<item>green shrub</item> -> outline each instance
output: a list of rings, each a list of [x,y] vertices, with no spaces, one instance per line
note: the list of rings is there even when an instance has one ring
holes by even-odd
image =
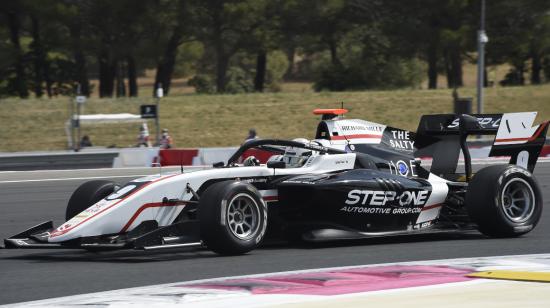
[[[319,71],[316,75],[314,86],[315,91],[329,90],[336,91],[370,89],[381,89],[402,88],[407,87],[418,88],[423,80],[423,67],[420,61],[416,59],[406,59],[395,57],[387,59],[367,59],[354,64],[344,65],[329,65]]]
[[[197,41],[183,43],[178,49],[174,71],[174,77],[177,78],[191,76],[196,73],[199,61],[203,56],[204,52],[204,48],[203,44]]]
[[[281,91],[281,83],[288,67],[289,63],[288,59],[284,52],[279,50],[275,50],[268,53],[267,59],[266,78],[266,86],[265,88],[272,92],[277,92]]]
[[[188,81],[188,85],[194,87],[196,93],[205,94],[211,94],[216,92],[215,87],[213,81],[208,75],[200,74],[195,76]]]
[[[234,94],[239,93],[245,93],[254,91],[254,87],[252,79],[250,76],[250,74],[240,67],[236,66],[231,66],[228,70],[226,77],[227,79],[225,92]]]

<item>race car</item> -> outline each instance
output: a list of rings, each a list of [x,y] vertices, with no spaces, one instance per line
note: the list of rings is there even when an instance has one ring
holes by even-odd
[[[313,140],[301,139],[290,140],[258,139],[246,141],[226,162],[217,163],[207,170],[156,175],[135,179],[121,186],[111,181],[97,180],[84,183],[73,192],[66,210],[66,222],[55,228],[50,220],[4,240],[5,248],[79,248],[89,250],[140,249],[146,250],[187,247],[205,247],[220,254],[234,255],[248,252],[259,246],[265,238],[281,238],[293,241],[327,241],[442,232],[461,232],[475,230],[492,237],[515,237],[529,232],[536,226],[541,216],[543,202],[540,188],[532,173],[545,140],[549,121],[533,127],[537,112],[472,115],[439,114],[423,116],[415,133],[364,120],[345,118],[346,109],[318,109],[313,112],[322,117]],[[473,175],[467,140],[468,135],[496,135],[489,156],[510,156],[509,164],[487,166]],[[431,166],[422,166],[422,158],[431,158]],[[461,151],[463,155],[464,169],[458,164]],[[268,159],[265,163],[259,160],[260,156]]]

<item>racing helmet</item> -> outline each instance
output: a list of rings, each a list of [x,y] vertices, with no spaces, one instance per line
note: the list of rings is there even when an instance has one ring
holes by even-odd
[[[296,147],[289,146],[285,148],[285,152],[282,159],[286,164],[286,166],[291,168],[296,167],[301,167],[307,160],[311,155],[317,154],[317,151],[313,151],[313,150]],[[304,138],[299,138],[292,140],[294,141],[306,144],[307,145],[311,142]]]
[[[328,148],[332,146],[331,142],[329,140],[323,139],[315,139],[310,142],[313,144],[315,144],[323,147],[327,147]]]

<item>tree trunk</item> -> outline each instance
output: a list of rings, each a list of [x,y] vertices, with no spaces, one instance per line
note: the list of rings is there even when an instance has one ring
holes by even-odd
[[[488,73],[487,69],[488,68],[484,67],[484,75],[483,73],[484,78],[483,83],[483,87],[487,87],[489,86]]]
[[[174,34],[171,39],[167,47],[165,52],[164,63],[164,68],[162,78],[163,90],[165,95],[168,95],[170,90],[172,76],[174,71],[177,53],[177,50],[180,44],[181,34]]]
[[[340,65],[341,63],[338,57],[337,46],[335,40],[331,39],[328,43],[330,51],[331,59],[331,63],[336,66],[336,65]]]
[[[447,81],[447,88],[453,88],[455,87],[454,76],[452,73],[452,68],[450,63],[450,59],[449,52],[446,52],[444,58],[444,64]]]
[[[50,63],[48,62],[45,63],[44,72],[44,76],[46,84],[46,91],[49,98],[52,98],[53,94],[53,88],[52,90],[53,82],[50,77]]]
[[[264,90],[265,79],[266,71],[267,59],[267,55],[265,50],[262,50],[258,52],[257,57],[256,73],[254,81],[254,87],[255,91],[259,92],[263,92]]]
[[[109,97],[113,97],[115,90],[115,82],[118,70],[117,71],[118,66],[118,62],[110,57],[110,62],[108,66],[107,82],[106,95]]]
[[[463,86],[463,81],[462,60],[461,55],[457,45],[447,50],[445,57],[445,67],[447,78],[447,82],[448,88],[454,88]]]
[[[541,77],[542,63],[540,55],[534,52],[532,54],[532,59],[531,80],[531,84],[540,84],[541,82]]]
[[[137,73],[135,61],[135,60],[132,54],[127,57],[127,66],[128,88],[129,96],[132,97],[138,97]]]
[[[32,46],[34,62],[34,92],[36,97],[40,98],[43,94],[43,74],[44,70],[45,62],[44,52],[40,37],[39,26],[39,22],[36,16],[31,16],[32,31],[31,31],[33,39],[31,46]]]
[[[229,61],[227,57],[223,54],[219,54],[217,58],[216,69],[216,82],[217,92],[221,93],[225,92],[226,88],[226,78],[227,70],[229,65]]]
[[[174,29],[173,33],[164,50],[164,53],[157,66],[157,70],[155,80],[155,86],[153,90],[153,96],[155,96],[157,85],[162,84],[164,95],[168,95],[170,89],[172,76],[174,71],[177,54],[177,49],[181,44],[182,32],[179,26]]]
[[[451,64],[452,72],[453,76],[454,86],[458,87],[462,87],[463,85],[463,79],[462,62],[462,58],[457,45],[452,51],[451,54]]]
[[[545,79],[546,82],[550,82],[550,55],[546,57],[545,57],[543,61],[543,68]]]
[[[155,82],[153,86],[153,97],[156,97],[156,92],[157,88],[162,86],[164,88],[162,81],[163,81],[164,69],[164,67],[162,63],[160,61],[157,65],[156,71]]]
[[[429,78],[428,87],[430,89],[437,89],[438,74],[437,69],[437,45],[434,43],[430,43],[430,47],[429,45],[427,52],[428,66],[428,80]]]
[[[517,66],[517,70],[518,74],[519,84],[523,86],[524,84],[525,86],[525,76],[524,78],[525,70],[525,66],[522,62],[522,64]]]
[[[99,73],[100,81],[99,79],[100,84],[99,89],[100,87],[100,98],[107,97],[113,97],[115,76],[117,71],[117,63],[110,57],[108,52],[104,50],[101,52],[98,60],[99,64]]]
[[[102,98],[107,96],[107,85],[108,65],[108,61],[107,56],[105,52],[101,52],[99,56],[98,55],[99,73],[99,97]]]
[[[15,84],[12,86],[10,90],[18,94],[22,98],[27,98],[29,95],[27,87],[26,79],[23,62],[24,61],[19,38],[20,26],[19,16],[18,12],[8,12],[8,20],[10,31],[10,40],[14,47],[16,59],[15,65],[16,77],[14,81]]]
[[[116,97],[125,97],[126,95],[126,87],[124,81],[124,71],[123,64],[122,62],[118,62],[116,66],[116,78]]]
[[[289,48],[288,47],[287,52],[288,66],[284,76],[285,81],[286,80],[294,78],[295,68],[294,61],[295,63],[295,47],[293,46]]]

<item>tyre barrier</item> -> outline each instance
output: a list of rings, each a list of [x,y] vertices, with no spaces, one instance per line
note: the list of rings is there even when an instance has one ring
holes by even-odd
[[[114,161],[119,155],[119,151],[109,149],[101,151],[88,151],[74,152],[70,151],[50,152],[8,153],[1,153],[0,158],[0,171],[16,171],[39,170],[53,170],[76,169],[84,169],[107,168],[111,167]]]

